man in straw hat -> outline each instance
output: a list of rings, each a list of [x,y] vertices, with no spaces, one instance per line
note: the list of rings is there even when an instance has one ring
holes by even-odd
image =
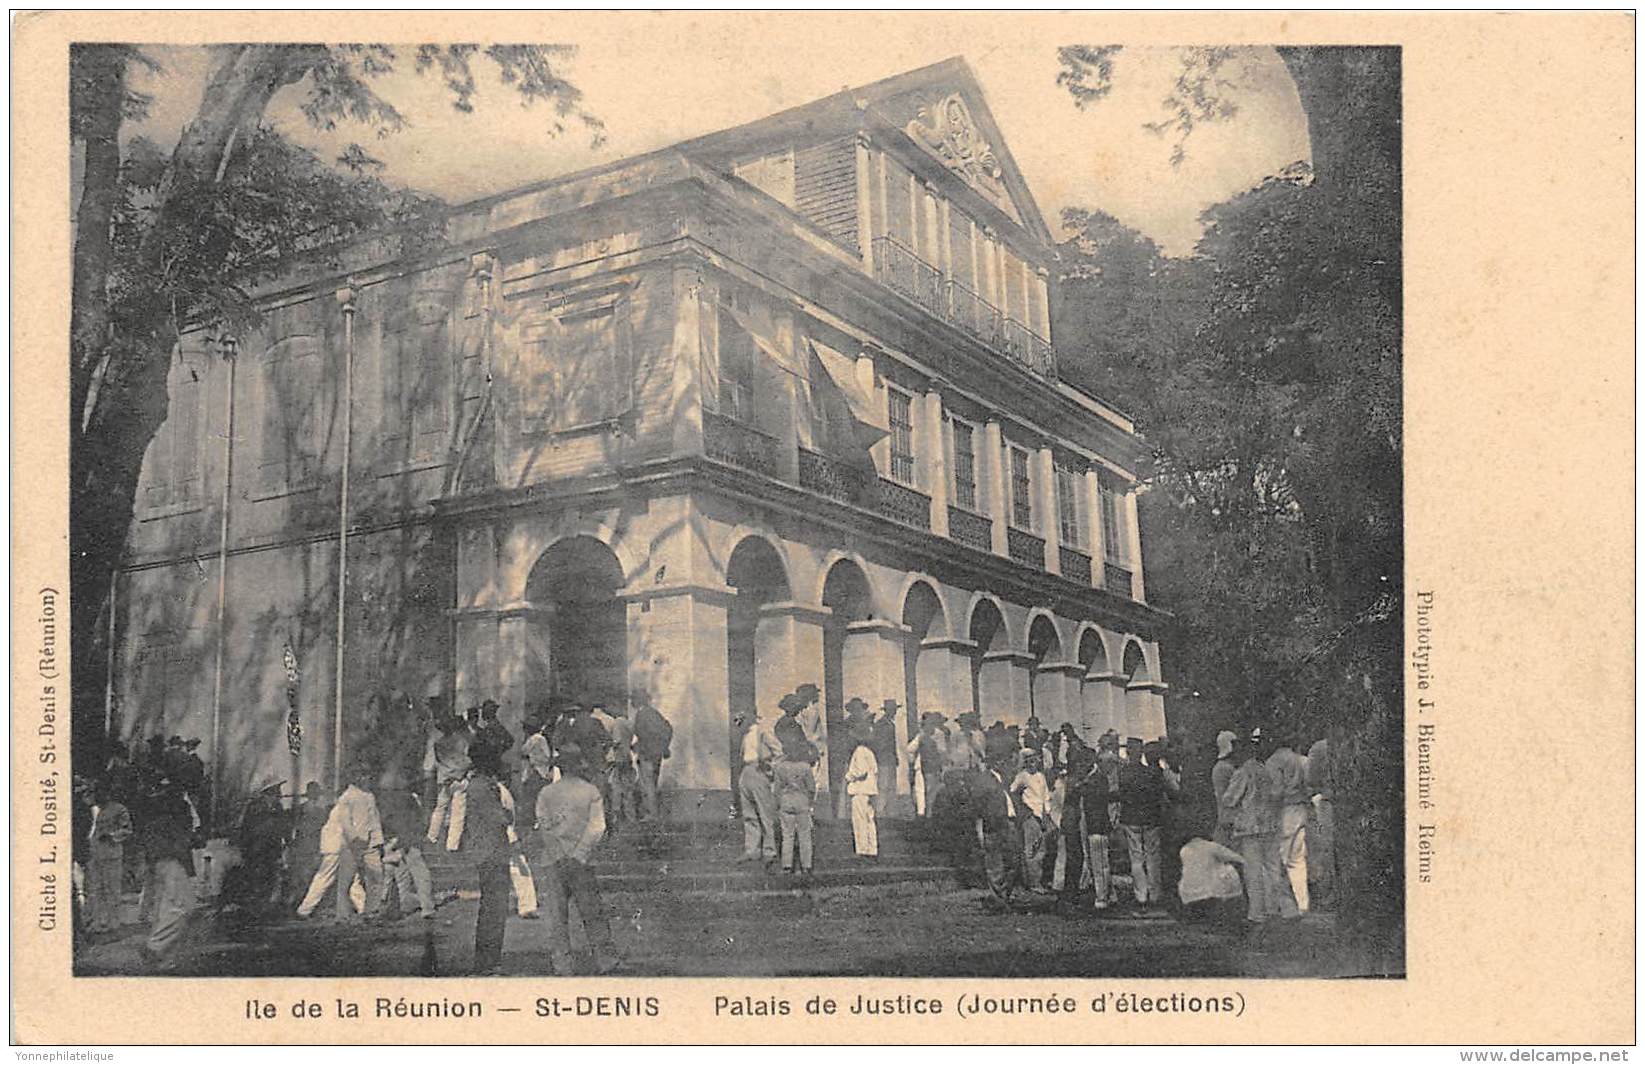
[[[813,863],[813,809],[816,793],[815,765],[819,759],[817,748],[807,737],[798,715],[810,704],[804,696],[796,691],[782,701],[783,716],[775,724],[773,730],[783,753],[774,768],[774,787],[782,832],[781,859],[784,871],[810,877]]]

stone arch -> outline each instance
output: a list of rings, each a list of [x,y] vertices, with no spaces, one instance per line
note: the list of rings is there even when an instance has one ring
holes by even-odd
[[[979,611],[983,611],[986,620],[986,611],[991,608],[998,627],[985,630],[989,636],[989,646],[981,648],[985,651],[1009,649],[1012,645],[1011,634],[1007,624],[1004,604],[992,593],[979,591],[974,593],[966,609],[965,638],[974,641],[978,640]]]
[[[760,532],[752,531],[733,539],[734,546],[725,559],[724,580],[734,592],[727,609],[726,638],[727,672],[725,732],[727,761],[734,781],[742,766],[742,741],[745,730],[763,708],[769,720],[774,713],[778,693],[772,689],[788,678],[772,675],[773,666],[792,657],[792,647],[780,620],[770,616],[770,606],[792,599],[792,591],[785,559],[779,545]],[[733,788],[733,797],[740,810],[740,794]],[[761,660],[766,659],[766,674],[761,676]]]
[[[838,580],[836,573],[842,563],[848,563],[853,570],[862,577],[863,587],[868,591],[866,597],[868,616],[884,618],[893,616],[893,611],[889,610],[870,577],[872,569],[858,553],[835,549],[828,552],[818,569],[818,577],[812,602],[820,602],[829,605],[826,596],[831,580]]]
[[[1029,610],[1027,622],[1025,648],[1039,660],[1052,661],[1061,658],[1064,644],[1062,630],[1054,615],[1042,606]],[[1047,657],[1042,657],[1041,650],[1046,651]]]
[[[1125,642],[1122,653],[1120,674],[1132,683],[1153,681],[1143,646],[1139,641],[1129,637]]]
[[[915,628],[918,636],[923,639],[947,639],[953,635],[948,616],[948,608],[939,585],[927,575],[915,573],[909,575],[904,581],[897,597],[902,609],[902,623]],[[911,621],[910,608],[917,602],[920,608]],[[921,592],[921,588],[929,594],[929,602]],[[929,618],[922,617],[929,609]],[[926,621],[924,625],[918,625],[917,621]]]
[[[626,605],[620,594],[627,582],[623,565],[611,546],[595,537],[579,534],[558,538],[539,555],[525,582],[524,597],[533,609],[529,639],[536,670],[527,667],[526,692],[545,690],[551,696],[581,700],[627,701],[628,639]]]
[[[1087,674],[1111,672],[1111,661],[1106,640],[1099,627],[1089,622],[1080,624],[1076,633],[1076,660],[1086,668]]]

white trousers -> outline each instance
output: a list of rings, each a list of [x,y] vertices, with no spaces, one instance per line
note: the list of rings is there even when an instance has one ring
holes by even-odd
[[[1277,842],[1280,860],[1297,909],[1301,914],[1309,910],[1309,901],[1306,828],[1311,807],[1303,804],[1285,805],[1281,810],[1281,824]]]
[[[855,849],[855,853],[860,856],[878,856],[876,815],[873,804],[874,796],[863,794],[850,795],[850,803]]]

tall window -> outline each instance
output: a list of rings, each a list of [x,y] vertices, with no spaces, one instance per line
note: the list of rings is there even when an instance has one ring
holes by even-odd
[[[887,234],[909,249],[914,247],[914,217],[913,180],[911,173],[904,167],[888,157],[882,156],[884,163],[886,222]]]
[[[1058,495],[1059,529],[1060,539],[1063,544],[1075,547],[1084,547],[1085,538],[1079,503],[1079,484],[1081,475],[1066,467],[1058,466],[1056,472]]]
[[[165,420],[150,446],[148,454],[148,477],[145,482],[144,503],[149,508],[173,507],[197,501],[201,493],[200,440],[202,385],[197,370],[185,362],[177,367],[169,387],[171,395]]]
[[[971,425],[957,419],[952,420],[954,500],[956,506],[975,512],[977,508],[976,501],[976,477],[974,431]]]
[[[889,397],[890,447],[890,466],[892,479],[904,484],[913,485],[915,476],[913,436],[913,424],[910,395],[890,386],[888,390]]]
[[[424,303],[401,317],[395,328],[384,337],[381,380],[383,391],[383,445],[391,458],[425,459],[440,456],[446,446],[449,427],[452,385],[452,355],[447,341],[449,337],[446,308]]]
[[[736,292],[723,292],[718,310],[719,413],[727,417],[750,423],[753,418],[754,378],[756,345],[752,336],[738,320],[737,313],[747,313],[747,304]]]
[[[1104,557],[1108,561],[1120,566],[1129,567],[1131,563],[1129,558],[1128,541],[1123,515],[1122,494],[1119,487],[1105,474],[1099,481],[1099,498],[1102,512]]]
[[[321,400],[324,380],[322,351],[317,337],[308,334],[284,338],[271,349],[262,366],[262,434],[258,484],[263,491],[274,492],[311,486],[319,475],[324,411]]]
[[[1008,445],[1010,464],[1011,504],[1011,525],[1026,531],[1033,531],[1033,512],[1028,454],[1026,450],[1014,445]]]
[[[520,395],[518,409],[521,427],[525,432],[582,430],[614,419],[628,412],[633,406],[633,361],[625,292],[604,291],[570,298],[524,328],[530,357],[516,388]]]

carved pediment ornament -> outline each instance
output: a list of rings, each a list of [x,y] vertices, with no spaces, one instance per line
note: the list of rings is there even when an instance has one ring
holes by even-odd
[[[956,93],[934,103],[921,106],[915,119],[907,125],[906,131],[911,138],[974,186],[997,198],[1004,193],[1000,181],[1002,170],[992,148],[979,132],[963,99]]]

